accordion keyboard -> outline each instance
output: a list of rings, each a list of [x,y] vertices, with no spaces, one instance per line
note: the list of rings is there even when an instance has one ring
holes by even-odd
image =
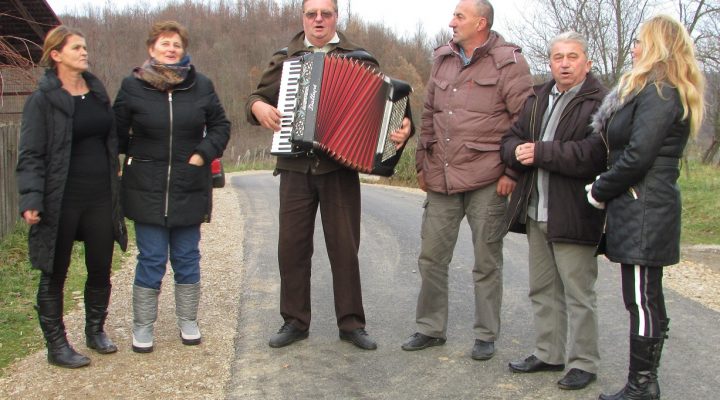
[[[302,65],[300,59],[293,59],[284,62],[277,109],[281,112],[282,115],[280,124],[282,128],[278,131],[274,132],[271,150],[271,154],[276,155],[288,155],[293,153],[292,144],[290,140],[294,118],[294,109],[296,105],[299,81],[302,70]]]

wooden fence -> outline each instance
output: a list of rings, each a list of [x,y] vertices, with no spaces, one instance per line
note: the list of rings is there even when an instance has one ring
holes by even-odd
[[[0,124],[0,233],[0,241],[16,227],[17,222],[19,218],[18,209],[18,192],[15,177],[20,129],[19,125],[15,124]]]

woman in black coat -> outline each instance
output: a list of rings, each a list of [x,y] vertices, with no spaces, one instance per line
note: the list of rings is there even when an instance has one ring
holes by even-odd
[[[677,180],[679,176],[679,163],[689,136],[699,130],[703,116],[703,80],[694,55],[693,42],[683,26],[670,16],[656,16],[644,23],[634,44],[632,70],[622,76],[618,85],[607,97],[593,121],[594,129],[601,133],[607,148],[609,169],[598,177],[594,184],[588,186],[588,200],[599,208],[607,205],[605,254],[610,260],[621,264],[623,298],[630,317],[630,363],[627,385],[615,395],[601,395],[599,399],[660,399],[660,392],[657,380],[657,370],[669,321],[665,307],[662,284],[663,267],[679,262],[681,215],[681,200]]]
[[[29,236],[29,255],[32,267],[42,270],[36,299],[40,325],[47,343],[49,363],[63,367],[74,368],[89,365],[90,359],[76,352],[68,342],[63,321],[63,292],[74,241],[83,241],[85,246],[85,261],[88,273],[84,295],[86,314],[86,345],[100,353],[113,353],[118,349],[103,331],[111,290],[110,280],[114,241],[126,248],[127,238],[119,202],[117,139],[110,101],[101,82],[88,71],[88,56],[85,39],[79,31],[61,25],[48,33],[44,43],[42,63],[49,67],[38,88],[28,99],[23,112],[19,155],[16,173],[20,196],[20,212],[24,220],[31,225]]]
[[[174,271],[176,316],[183,345],[198,345],[201,337],[197,322],[197,311],[200,298],[200,223],[210,222],[212,193],[210,164],[213,159],[220,157],[229,139],[230,126],[211,81],[197,72],[186,54],[188,31],[175,20],[153,24],[146,43],[150,57],[143,66],[135,68],[132,75],[124,79],[114,104],[120,141],[120,152],[126,154],[122,178],[122,201],[126,216],[134,222],[139,253],[133,290],[133,350],[142,354],[153,351],[153,327],[157,316],[158,298],[168,258]]]

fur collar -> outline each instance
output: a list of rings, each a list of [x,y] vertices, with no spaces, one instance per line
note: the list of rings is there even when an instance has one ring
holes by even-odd
[[[629,95],[622,102],[619,95],[619,86],[615,86],[604,99],[598,110],[593,116],[591,125],[594,133],[602,133],[606,123],[611,117],[615,113],[622,108],[636,97],[637,93],[633,93]]]

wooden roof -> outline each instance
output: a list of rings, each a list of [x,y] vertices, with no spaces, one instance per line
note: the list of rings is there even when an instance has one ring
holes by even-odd
[[[45,0],[0,0],[0,35],[21,54],[27,58],[28,54],[36,64],[40,60],[42,53],[41,47],[45,36],[48,31],[61,23],[56,14]],[[4,63],[4,59],[0,54],[0,63]]]

